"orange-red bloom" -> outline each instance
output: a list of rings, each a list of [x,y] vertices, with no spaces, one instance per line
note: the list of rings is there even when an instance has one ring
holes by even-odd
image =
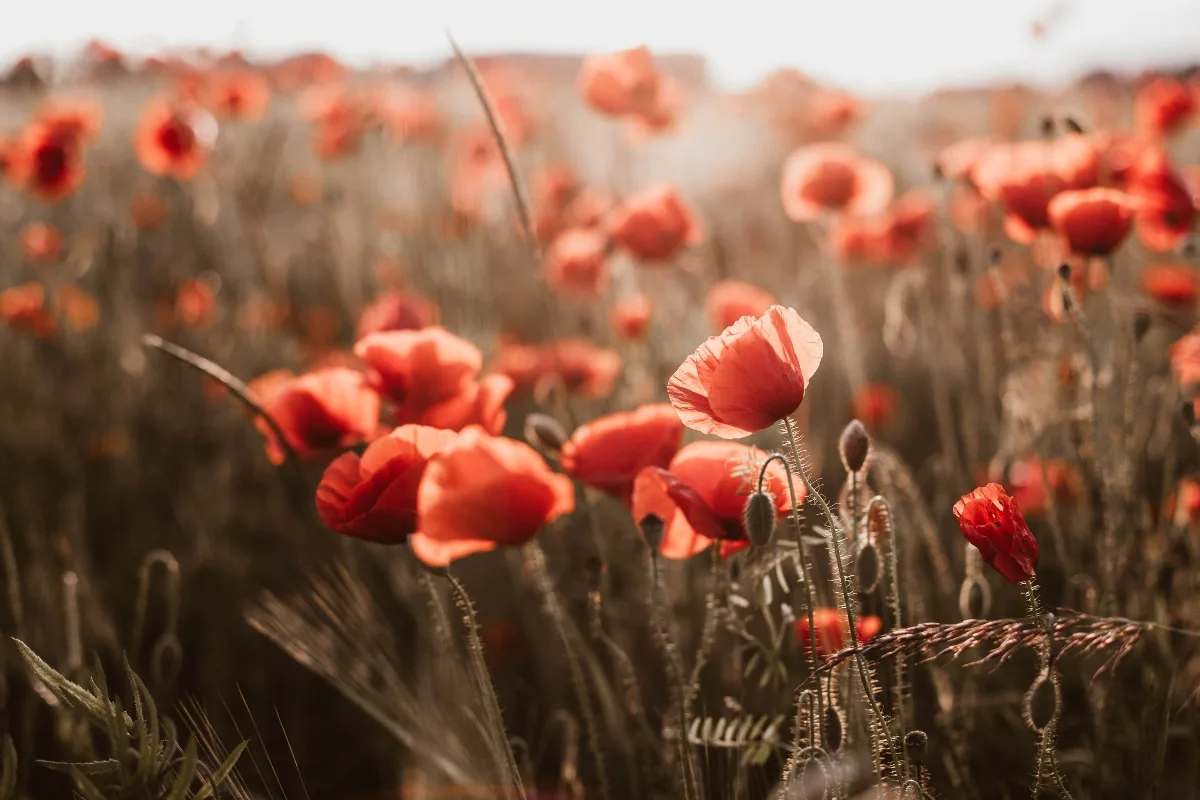
[[[394,289],[382,293],[362,311],[356,330],[356,339],[362,339],[373,333],[424,328],[436,324],[439,315],[437,306],[431,300],[417,293],[400,289]]]
[[[1028,528],[1017,503],[999,484],[990,483],[963,496],[953,507],[953,512],[967,541],[978,549],[983,560],[1011,582],[1021,582],[1034,578],[1039,556],[1038,543]]]
[[[746,282],[734,280],[723,280],[715,284],[710,290],[706,299],[706,309],[711,328],[715,331],[723,331],[745,316],[757,317],[763,315],[776,301],[775,297],[769,292]]]
[[[570,228],[560,232],[546,251],[543,272],[547,284],[553,289],[582,300],[593,299],[603,291],[607,279],[606,260],[609,251],[608,238],[598,230],[582,228]]]
[[[1082,490],[1080,476],[1067,462],[1057,459],[1044,461],[1035,455],[1013,462],[1008,471],[1008,482],[1012,489],[1012,497],[1025,514],[1037,516],[1047,513],[1050,505],[1050,491],[1058,502],[1068,501],[1078,496]]]
[[[417,496],[429,459],[457,437],[454,432],[417,425],[403,425],[371,443],[361,456],[353,452],[346,452],[333,461],[326,469],[316,492],[316,503],[319,514],[327,526],[338,533],[373,542],[388,544],[402,544],[417,528]]]
[[[679,448],[684,428],[670,404],[648,404],[629,412],[619,412],[600,417],[577,428],[562,448],[560,462],[565,472],[585,484],[628,500],[636,477],[643,468],[650,466],[666,467]]]
[[[93,296],[73,283],[66,283],[59,286],[55,292],[55,304],[69,327],[77,331],[86,331],[95,327],[100,319],[100,309],[99,304]]]
[[[45,290],[42,284],[37,282],[29,282],[0,291],[0,319],[14,329],[27,333],[36,338],[45,339],[53,338],[58,332],[57,320],[46,306],[45,299]]]
[[[854,393],[852,404],[854,417],[860,420],[872,431],[884,430],[894,419],[897,401],[895,392],[889,384],[878,382],[871,382],[863,385]]]
[[[1167,252],[1177,247],[1190,232],[1196,215],[1196,209],[1186,181],[1172,166],[1165,151],[1158,147],[1150,147],[1143,151],[1129,171],[1126,190],[1137,202],[1136,220],[1139,239],[1149,248],[1157,252]]]
[[[263,382],[254,387],[265,412],[272,417],[297,455],[302,458],[311,457],[334,448],[347,446],[371,438],[377,433],[380,408],[379,396],[367,385],[361,373],[345,368],[329,368],[311,372],[301,376]],[[266,438],[268,458],[278,465],[285,460],[285,453],[268,424],[257,418],[256,425]]]
[[[469,427],[430,458],[418,490],[418,531],[410,536],[410,544],[417,557],[432,566],[444,566],[456,558],[502,546],[520,546],[533,539],[544,525],[575,509],[575,490],[569,477],[552,472],[537,451],[522,442],[490,435],[478,427]]]
[[[586,339],[566,338],[543,345],[530,345],[508,340],[502,340],[496,354],[493,370],[511,377],[516,387],[538,391],[558,384],[570,394],[583,397],[604,397],[611,392],[622,369],[622,359],[617,352],[596,346]]]
[[[1140,278],[1141,291],[1165,305],[1189,308],[1195,306],[1200,292],[1200,281],[1194,268],[1186,264],[1152,264],[1143,268]]]
[[[590,56],[584,59],[578,81],[578,92],[586,104],[598,113],[614,116],[630,114],[646,114],[653,110],[658,99],[661,79],[650,51],[644,46],[607,54]]]
[[[29,192],[39,199],[49,203],[57,203],[72,195],[82,185],[85,175],[80,137],[74,130],[52,121],[33,121],[23,129],[14,147],[8,172],[11,183]]]
[[[177,291],[175,301],[175,316],[181,324],[191,327],[204,327],[212,322],[216,311],[216,293],[212,285],[205,280],[193,279],[184,282]]]
[[[1065,241],[1073,253],[1084,255],[1107,255],[1119,247],[1130,232],[1135,205],[1134,199],[1117,189],[1099,188],[1065,191],[1055,196],[1048,205],[1048,213],[1052,227]]]
[[[172,177],[181,181],[192,180],[206,163],[215,134],[215,123],[202,110],[161,97],[151,100],[143,110],[134,137],[134,148],[141,165],[152,174]]]
[[[379,392],[401,407],[399,412],[402,417],[419,416],[423,411],[460,395],[482,370],[482,355],[476,345],[437,326],[413,330],[398,330],[370,334],[357,342],[353,352],[372,369],[371,382]]]
[[[758,475],[768,455],[759,449],[731,442],[701,441],[684,446],[665,468],[649,465],[639,472],[634,483],[632,498],[632,512],[635,520],[640,521],[650,514],[656,515],[666,523],[659,552],[666,558],[685,559],[703,551],[717,540],[722,541],[722,554],[727,556],[748,546],[748,534],[744,527],[743,514],[749,494],[757,488]],[[777,460],[768,467],[763,487],[773,498],[777,513],[782,514],[791,508],[786,471]],[[797,503],[805,497],[803,484],[796,480]]]
[[[759,318],[743,317],[719,335],[711,337],[686,359],[668,382],[668,395],[685,425],[701,432],[728,438],[741,438],[768,427],[793,413],[801,404],[808,384],[819,365],[823,354],[823,345],[820,335],[792,309],[773,305]]]
[[[1154,136],[1164,136],[1174,132],[1185,125],[1195,113],[1197,105],[1196,98],[1189,86],[1171,78],[1159,77],[1142,86],[1139,90],[1134,102],[1134,114],[1136,127],[1140,132]]]
[[[840,143],[820,143],[799,148],[788,157],[782,168],[781,195],[784,211],[791,220],[799,222],[813,221],[828,213],[841,213],[859,216],[881,212],[892,199],[894,184],[891,173],[884,164],[861,156],[850,147]]]
[[[652,305],[648,296],[640,292],[636,292],[618,299],[610,310],[610,322],[614,330],[622,339],[634,342],[643,340],[648,332],[652,314]]]
[[[813,623],[817,631],[817,650],[820,656],[829,657],[837,653],[845,647],[848,640],[845,614],[838,608],[816,608],[813,613]],[[882,620],[877,616],[859,614],[854,622],[858,641],[860,645],[877,635],[882,629]],[[811,638],[808,614],[801,614],[794,624],[794,631],[797,639],[806,650],[810,647]]]
[[[625,199],[614,212],[609,222],[609,232],[615,244],[642,262],[659,263],[671,260],[686,247],[697,244],[703,240],[703,228],[690,208],[671,185],[661,184],[641,191]]]
[[[1200,383],[1200,326],[1198,326],[1171,345],[1169,353],[1169,358],[1173,374],[1176,381],[1182,388],[1189,390],[1195,389]]]
[[[56,261],[62,253],[62,237],[58,230],[52,224],[41,222],[31,222],[23,228],[20,235],[21,248],[25,258],[34,263],[48,263]]]
[[[933,241],[934,203],[922,190],[911,190],[894,201],[885,213],[870,218],[840,217],[834,221],[829,230],[832,251],[840,261],[884,266],[903,265],[916,259]]]
[[[207,82],[207,95],[208,103],[217,119],[256,121],[262,119],[270,103],[270,87],[266,75],[250,70],[240,69],[219,71],[209,76]]]
[[[374,115],[379,119],[390,136],[398,142],[420,142],[435,143],[440,141],[445,131],[445,122],[443,114],[436,101],[430,94],[407,86],[390,86],[374,95]]]

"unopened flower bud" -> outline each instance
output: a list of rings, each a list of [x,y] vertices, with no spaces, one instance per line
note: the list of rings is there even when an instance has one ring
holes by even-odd
[[[1140,309],[1133,314],[1133,330],[1135,341],[1140,342],[1150,328],[1152,321],[1151,315],[1145,309]]]
[[[1057,269],[1057,273],[1061,280],[1065,282],[1069,282],[1071,278],[1072,270],[1070,263],[1062,262]]]
[[[524,436],[528,443],[545,451],[555,453],[559,452],[569,438],[567,432],[557,420],[546,414],[535,412],[526,416],[524,430]]]
[[[1084,133],[1083,126],[1074,118],[1068,115],[1063,118],[1063,124],[1071,133],[1080,134]]]
[[[654,553],[656,554],[662,542],[665,531],[665,521],[656,514],[650,513],[643,517],[639,522],[639,527],[644,540]]]
[[[912,730],[905,734],[904,739],[904,747],[910,759],[919,764],[923,762],[928,752],[928,736],[924,731],[918,730]]]
[[[863,469],[870,453],[871,439],[866,427],[859,420],[854,419],[844,428],[839,441],[839,452],[844,466],[848,472],[855,473]]]
[[[844,735],[844,724],[840,710],[832,706],[826,706],[824,712],[824,718],[822,726],[822,733],[825,750],[830,753],[837,753],[842,747]]]
[[[763,546],[771,542],[776,524],[776,509],[774,499],[768,492],[756,491],[750,495],[744,509],[743,518],[744,527],[748,537],[752,543],[758,546]]]
[[[881,570],[881,563],[877,547],[871,539],[865,537],[856,555],[856,569],[860,593],[869,594],[874,591],[879,582]]]

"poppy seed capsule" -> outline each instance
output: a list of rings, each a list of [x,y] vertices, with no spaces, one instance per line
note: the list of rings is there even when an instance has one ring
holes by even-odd
[[[776,512],[774,499],[768,492],[756,491],[750,495],[744,509],[743,518],[744,527],[751,542],[758,546],[764,546],[770,543],[773,537],[776,523]]]
[[[918,763],[923,762],[928,752],[928,736],[924,731],[918,730],[913,730],[904,735],[904,747],[910,759]]]
[[[643,537],[647,544],[651,549],[653,553],[657,553],[658,549],[662,542],[665,531],[665,521],[656,514],[651,513],[643,517],[639,522],[639,527]]]
[[[529,444],[550,452],[557,452],[561,450],[569,437],[563,426],[554,418],[546,414],[534,412],[529,414],[525,419],[524,434],[526,440]]]
[[[881,564],[878,550],[873,541],[868,538],[863,540],[856,556],[856,569],[860,593],[869,594],[874,591],[879,581]]]
[[[847,472],[856,473],[863,469],[870,454],[871,438],[864,424],[855,418],[844,428],[839,441],[839,453]]]
[[[1036,732],[1041,732],[1056,719],[1059,713],[1060,702],[1058,686],[1055,681],[1045,673],[1041,673],[1032,684],[1025,697],[1024,707],[1026,723]]]
[[[841,749],[843,742],[844,725],[841,713],[838,709],[832,706],[826,706],[824,710],[824,718],[822,728],[822,734],[826,752],[837,753]]]

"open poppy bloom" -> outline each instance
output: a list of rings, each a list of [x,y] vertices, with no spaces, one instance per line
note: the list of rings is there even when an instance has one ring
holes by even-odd
[[[331,449],[348,446],[372,438],[378,431],[380,406],[379,396],[367,386],[362,374],[347,368],[328,368],[307,373],[301,376],[252,385],[259,397],[262,408],[276,423],[297,455],[302,458],[314,456]],[[279,464],[285,460],[285,453],[268,424],[263,419],[256,419],[256,425],[267,439],[267,454],[272,463]]]
[[[1134,116],[1137,129],[1142,132],[1154,136],[1164,136],[1174,132],[1185,125],[1195,112],[1197,105],[1195,96],[1188,86],[1172,78],[1159,77],[1142,86],[1138,91],[1134,103]]]
[[[884,266],[904,265],[913,261],[933,242],[934,205],[932,200],[920,190],[911,190],[895,200],[883,214],[867,218],[842,216],[834,220],[829,230],[832,251],[839,261]]]
[[[827,658],[837,653],[847,646],[848,640],[845,614],[838,608],[818,608],[813,610],[813,624],[817,631],[817,651],[821,657]],[[882,620],[877,616],[859,614],[855,620],[857,638],[860,645],[873,638],[882,630]],[[808,614],[801,614],[794,623],[794,631],[797,639],[807,652],[811,642],[811,635]]]
[[[559,460],[565,472],[586,485],[629,500],[635,480],[642,469],[649,466],[667,467],[682,441],[683,427],[670,404],[648,404],[629,412],[619,412],[600,417],[577,428],[562,448]]]
[[[728,556],[750,545],[742,516],[749,496],[757,487],[758,475],[768,454],[759,449],[730,442],[700,441],[684,446],[665,468],[649,465],[639,472],[634,483],[631,503],[634,520],[639,521],[654,513],[665,522],[660,554],[669,559],[686,559],[703,551],[716,541],[721,541],[722,556]],[[777,460],[768,467],[763,487],[773,498],[777,513],[782,515],[791,508],[786,471]],[[806,496],[803,483],[796,480],[797,503]]]
[[[698,431],[726,438],[741,438],[768,427],[795,412],[802,402],[808,384],[819,365],[823,354],[823,344],[820,336],[794,309],[773,305],[760,317],[743,317],[717,336],[711,337],[686,359],[668,382],[668,396],[684,424]]]
[[[598,347],[585,338],[566,338],[542,345],[531,345],[503,339],[497,351],[493,368],[496,372],[510,376],[517,388],[539,391],[554,385],[560,385],[567,393],[582,397],[603,397],[611,393],[622,370],[622,358],[616,351]]]
[[[1167,252],[1178,246],[1190,232],[1196,216],[1196,208],[1186,181],[1173,167],[1165,151],[1158,147],[1150,147],[1143,151],[1129,171],[1125,190],[1137,200],[1136,220],[1138,237],[1148,248],[1157,252]]]
[[[430,458],[417,493],[418,529],[408,540],[415,555],[428,565],[441,567],[460,557],[505,546],[520,546],[532,540],[544,525],[575,509],[575,490],[569,477],[554,473],[535,449],[522,442],[490,435],[478,427],[468,427]]]
[[[546,251],[543,272],[547,284],[555,290],[582,300],[592,299],[602,292],[607,279],[606,260],[609,250],[607,237],[596,229],[570,228],[560,232]]]
[[[487,374],[478,379],[470,381],[457,395],[423,410],[415,419],[422,424],[434,427],[457,431],[472,425],[479,426],[492,435],[497,435],[502,431],[507,420],[506,404],[516,384],[508,376],[500,374]]]
[[[700,243],[703,239],[703,229],[691,210],[672,186],[661,184],[641,191],[625,199],[614,212],[609,222],[609,232],[614,244],[643,262],[660,263],[669,261],[687,247]]]
[[[48,263],[56,261],[62,252],[62,238],[57,228],[48,223],[40,222],[32,222],[23,228],[20,235],[20,241],[23,254],[29,261],[37,263]]]
[[[85,174],[80,139],[76,134],[52,122],[33,121],[22,130],[12,150],[8,173],[11,183],[45,202],[57,203],[71,196],[82,184]]]
[[[775,297],[769,292],[746,282],[734,280],[721,280],[710,289],[706,299],[706,308],[711,328],[716,331],[723,331],[744,316],[760,317],[776,302]]]
[[[1200,294],[1200,281],[1194,268],[1186,264],[1152,264],[1143,268],[1140,278],[1141,291],[1165,305],[1183,308],[1194,307]]]
[[[327,526],[336,532],[368,541],[386,544],[402,544],[417,528],[417,501],[418,489],[429,459],[457,437],[455,432],[418,425],[403,425],[368,445],[361,457],[353,452],[345,452],[327,466],[316,492],[316,503],[319,514]]]
[[[1119,190],[1097,187],[1092,189],[1064,191],[1055,196],[1049,203],[1048,212],[1052,227],[1065,241],[1072,252],[1081,255],[1104,256],[1116,250],[1124,241],[1130,230],[1136,204],[1133,198]]]
[[[788,157],[782,168],[781,195],[784,210],[789,219],[798,222],[814,221],[829,213],[859,216],[877,213],[883,210],[892,199],[895,186],[890,170],[880,162],[864,158],[847,145],[839,143],[819,143],[798,148]]]
[[[1031,245],[1038,231],[1050,228],[1049,203],[1058,192],[1094,187],[1099,179],[1099,157],[1092,143],[1083,135],[1070,135],[1051,141],[1030,141],[996,144],[977,162],[972,174],[974,182],[984,197],[1003,206],[1006,213],[1005,230],[1011,240]]]
[[[207,85],[207,99],[209,105],[217,119],[255,121],[260,120],[265,114],[270,102],[270,86],[265,75],[252,70],[241,69],[237,70],[222,70],[208,76]]]
[[[183,182],[194,178],[207,161],[216,133],[215,122],[203,110],[163,98],[154,98],[144,108],[135,133],[134,148],[141,165],[152,174],[172,177]]]
[[[438,308],[431,300],[414,292],[398,289],[394,289],[382,293],[361,312],[356,330],[356,338],[360,340],[373,333],[392,331],[421,329],[435,324],[438,319]]]
[[[1011,582],[1017,583],[1033,579],[1039,558],[1038,544],[1030,531],[1017,503],[1000,484],[990,483],[965,495],[955,503],[953,510],[961,531],[968,542],[977,548],[983,560]]]
[[[626,341],[636,342],[644,340],[648,332],[652,314],[652,305],[648,296],[640,292],[636,292],[618,299],[610,310],[610,322],[616,334]]]
[[[612,116],[649,113],[654,109],[659,91],[660,77],[650,51],[644,46],[607,54],[589,56],[583,60],[579,76],[577,88],[582,99],[593,111]]]
[[[1200,326],[1198,326],[1171,345],[1169,353],[1169,358],[1173,375],[1177,384],[1186,390],[1191,390],[1200,385]]]
[[[0,319],[14,329],[27,333],[36,338],[43,339],[53,338],[58,332],[57,320],[46,306],[45,289],[40,282],[29,282],[0,291]]]

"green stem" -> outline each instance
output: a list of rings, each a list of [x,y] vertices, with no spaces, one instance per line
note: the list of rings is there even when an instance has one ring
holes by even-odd
[[[888,605],[891,616],[891,630],[900,630],[903,626],[898,573],[898,558],[892,514],[888,501],[881,495],[876,495],[868,504],[865,514],[868,526],[872,514],[877,507],[882,510],[887,532],[887,569],[889,574],[888,595]],[[896,718],[900,732],[906,731],[906,709],[905,679],[906,661],[902,653],[894,658],[893,712]],[[907,754],[901,749],[905,776],[909,775]]]
[[[649,565],[652,588],[653,603],[652,624],[655,630],[655,637],[662,651],[670,673],[669,682],[671,694],[670,705],[678,711],[679,719],[678,745],[684,795],[689,800],[694,800],[700,793],[697,786],[696,770],[687,741],[688,724],[682,663],[671,636],[669,627],[665,587],[657,560],[658,554],[651,549],[649,556]]]

